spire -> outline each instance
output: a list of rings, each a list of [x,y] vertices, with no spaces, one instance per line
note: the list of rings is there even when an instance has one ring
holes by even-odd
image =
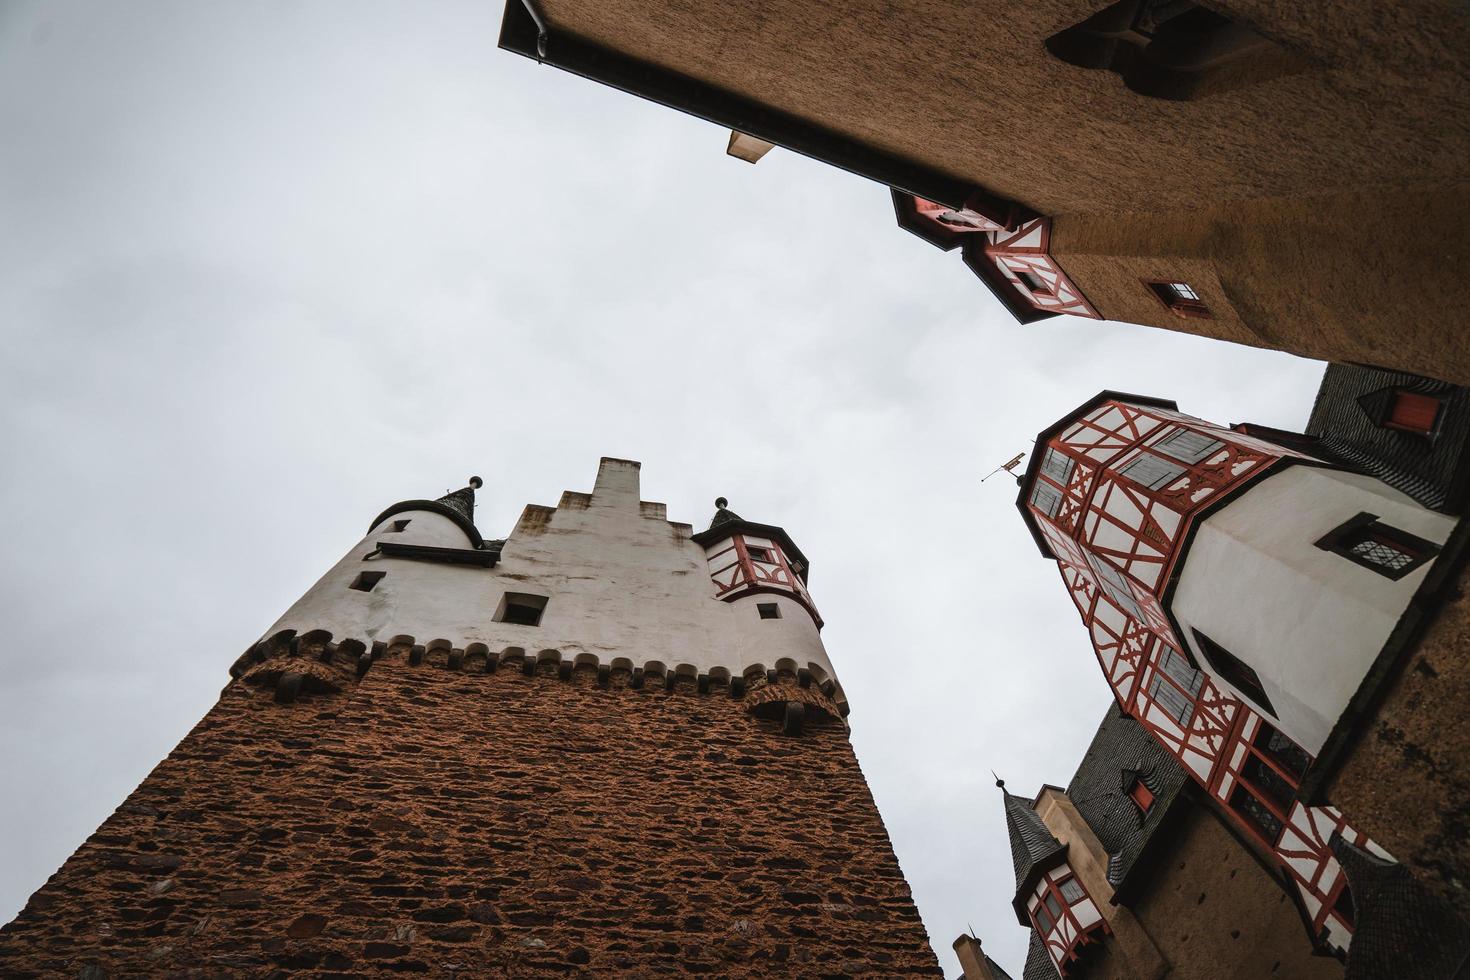
[[[1065,849],[1051,833],[1028,800],[1006,792],[1004,780],[997,778],[996,785],[1002,792],[1006,821],[1018,889],[1038,863],[1054,857]]]
[[[475,490],[483,486],[483,480],[477,476],[471,476],[466,487],[447,493],[436,501],[464,516],[468,521],[473,522],[475,501]]]
[[[728,500],[723,496],[716,499],[715,503],[717,510],[708,529],[713,530],[725,524],[742,520],[739,516],[728,509]]]

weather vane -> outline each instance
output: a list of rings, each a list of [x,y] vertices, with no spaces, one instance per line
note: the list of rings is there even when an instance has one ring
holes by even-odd
[[[1014,469],[1022,460],[1027,453],[1023,452],[1017,455],[1007,462],[988,473],[980,482],[984,482],[992,476],[999,472],[1004,471],[1014,476]]]

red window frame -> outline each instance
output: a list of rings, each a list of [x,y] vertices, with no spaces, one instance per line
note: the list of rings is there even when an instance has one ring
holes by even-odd
[[[1229,805],[1249,831],[1273,849],[1278,845],[1283,832],[1289,824],[1289,814],[1295,801],[1301,777],[1276,755],[1267,749],[1268,733],[1272,733],[1289,742],[1288,738],[1277,729],[1262,719],[1253,737],[1245,745],[1246,753],[1235,775],[1235,782],[1228,800]],[[1290,797],[1283,802],[1269,789],[1252,781],[1248,774],[1254,762],[1257,772],[1270,772],[1290,789]],[[1248,795],[1279,825],[1269,834],[1244,802],[1242,794]]]
[[[1145,783],[1140,779],[1135,778],[1128,791],[1130,797],[1144,814],[1149,813],[1155,798],[1153,793]]]

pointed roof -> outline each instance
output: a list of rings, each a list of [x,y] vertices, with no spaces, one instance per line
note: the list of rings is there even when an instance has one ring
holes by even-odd
[[[469,521],[473,522],[475,502],[475,490],[484,485],[483,481],[477,476],[472,476],[469,480],[467,486],[458,490],[449,492],[442,496],[436,501],[463,515]]]
[[[1036,812],[1030,800],[1010,794],[1005,788],[1004,780],[997,779],[996,784],[1002,791],[1004,810],[1016,877],[1018,893],[1035,872],[1046,869],[1056,863],[1059,855],[1064,855],[1066,848],[1054,837]]]
[[[727,523],[738,522],[742,520],[738,515],[728,509],[728,499],[722,496],[716,499],[715,503],[717,510],[707,530],[713,530]]]
[[[473,522],[476,489],[484,485],[479,476],[471,476],[466,487],[448,493],[434,501],[423,499],[402,501],[391,506],[378,515],[369,526],[369,533],[397,514],[414,511],[423,511],[440,514],[453,522],[464,532],[472,547],[476,549],[483,549],[487,545]]]

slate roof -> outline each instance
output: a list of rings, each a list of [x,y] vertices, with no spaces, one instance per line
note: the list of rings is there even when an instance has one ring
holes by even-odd
[[[1059,974],[1046,952],[1042,939],[1032,929],[1027,958],[1022,973],[1022,980],[1059,980]]]
[[[1035,867],[1054,858],[1065,850],[1065,846],[1054,837],[1034,809],[1031,800],[1013,795],[1004,789],[1004,781],[998,780],[997,785],[1002,791],[1008,833],[1016,876],[1016,886],[1018,891]]]
[[[1107,877],[1115,889],[1123,881],[1176,798],[1189,781],[1186,771],[1138,722],[1111,704],[1066,791],[1067,795],[1110,856]],[[1136,775],[1153,792],[1154,802],[1145,816],[1128,793]]]
[[[1318,438],[1318,446],[1329,459],[1362,469],[1430,508],[1460,514],[1470,496],[1470,454],[1466,450],[1470,435],[1470,390],[1412,374],[1362,366],[1336,363],[1327,366],[1305,433]],[[1398,389],[1435,396],[1445,401],[1434,438],[1382,426]]]
[[[477,478],[472,478],[470,485],[455,491],[449,492],[435,501],[442,504],[460,514],[473,523],[475,500],[475,488],[481,484]]]
[[[1470,954],[1470,925],[1456,915],[1449,905],[1436,897],[1401,864],[1385,861],[1335,836],[1330,844],[1347,877],[1354,907],[1355,933],[1348,952],[1344,980],[1443,980],[1454,975]]]
[[[725,524],[742,521],[739,515],[728,509],[726,497],[719,497],[716,502],[717,510],[707,530],[713,530]]]

